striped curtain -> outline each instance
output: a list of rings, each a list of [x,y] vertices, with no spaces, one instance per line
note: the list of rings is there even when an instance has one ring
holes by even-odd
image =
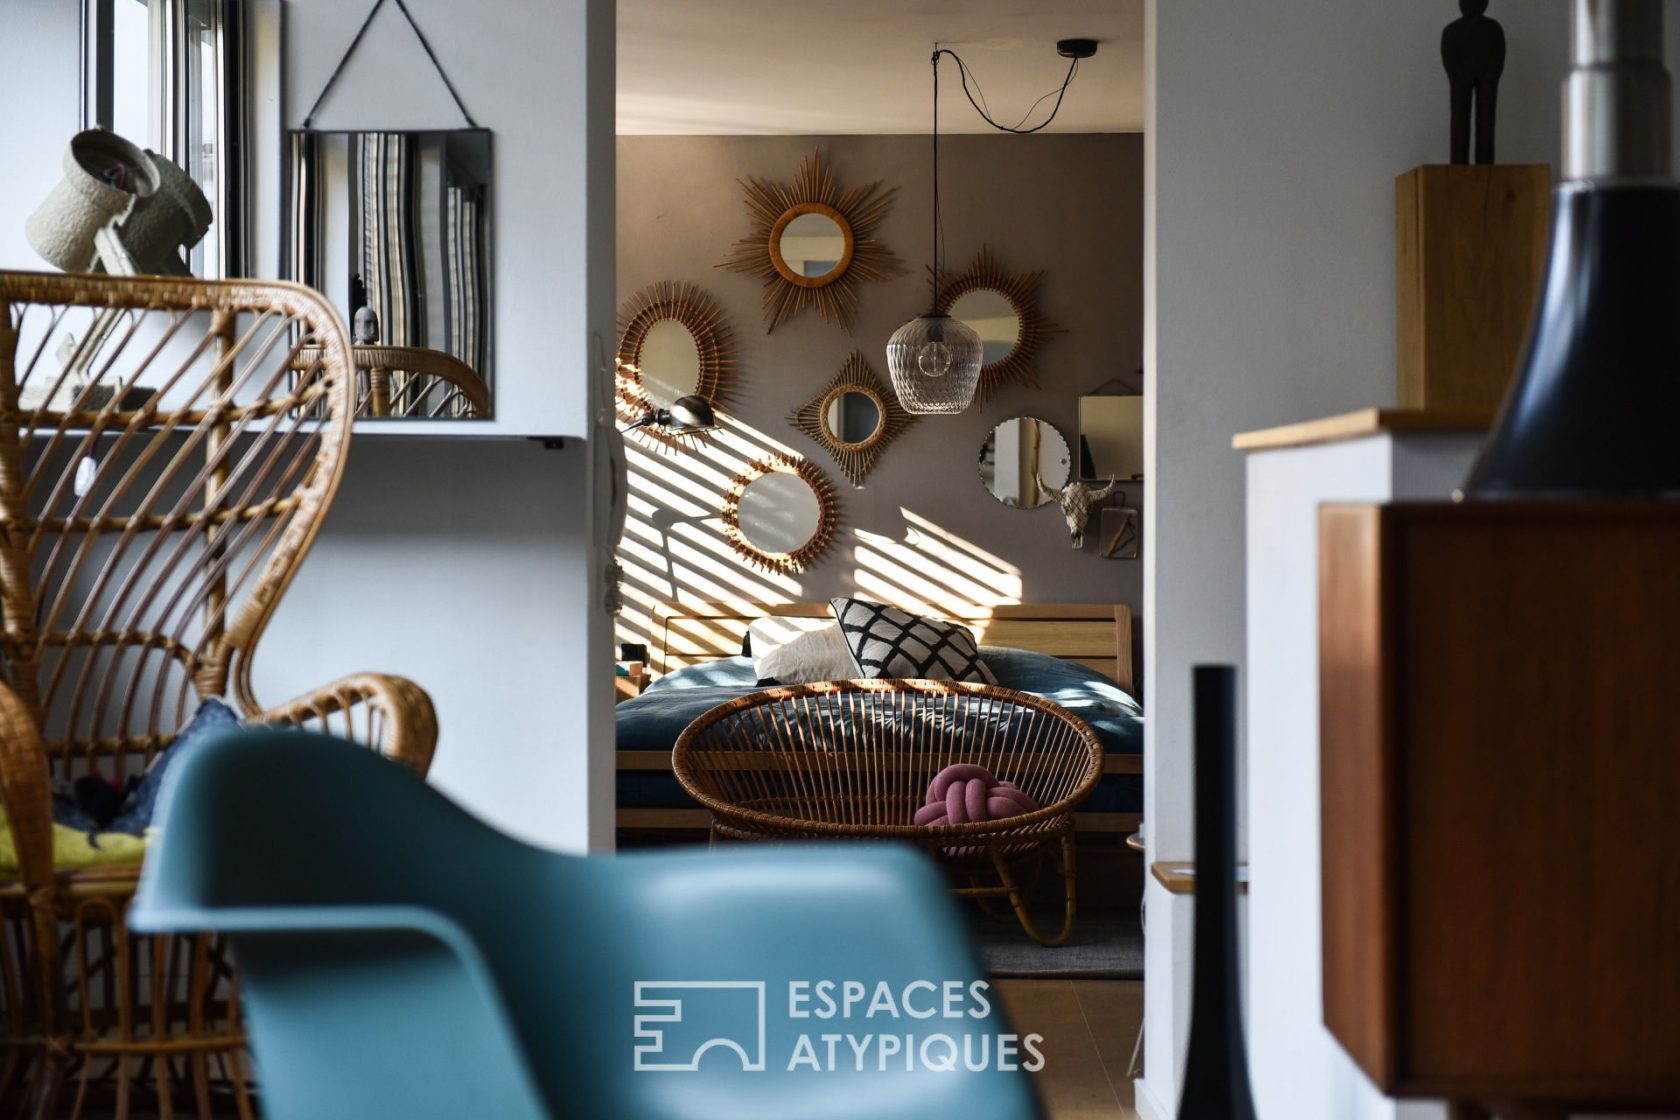
[[[378,314],[382,344],[427,346],[428,334],[423,290],[417,281],[419,264],[415,250],[421,244],[415,224],[414,185],[414,136],[401,133],[361,133],[354,136],[355,202],[359,212],[350,227],[358,243],[353,247],[354,271],[363,278],[367,304]]]

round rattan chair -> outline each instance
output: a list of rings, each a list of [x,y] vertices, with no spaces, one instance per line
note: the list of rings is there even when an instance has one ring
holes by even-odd
[[[1059,945],[1070,935],[1076,909],[1073,810],[1101,779],[1102,747],[1093,730],[1070,712],[1043,698],[993,686],[922,680],[855,680],[769,689],[717,706],[688,726],[675,745],[672,768],[686,791],[713,814],[713,839],[764,840],[858,838],[915,843],[971,884],[956,891],[981,903],[1005,895],[1026,933],[1044,945]],[[975,764],[1022,790],[1041,807],[1037,812],[963,824],[917,825],[912,821],[937,773],[958,762]],[[1054,937],[1041,934],[1029,915],[1018,871],[1048,852],[1058,853],[1065,890],[1064,926]]]

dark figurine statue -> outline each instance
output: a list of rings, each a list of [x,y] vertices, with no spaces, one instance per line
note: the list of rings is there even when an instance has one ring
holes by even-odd
[[[1495,126],[1498,83],[1504,67],[1506,47],[1502,25],[1486,15],[1489,0],[1460,0],[1461,17],[1447,26],[1442,34],[1441,51],[1451,90],[1451,161],[1454,165],[1471,163],[1472,116],[1474,116],[1475,163],[1492,164],[1495,160]]]

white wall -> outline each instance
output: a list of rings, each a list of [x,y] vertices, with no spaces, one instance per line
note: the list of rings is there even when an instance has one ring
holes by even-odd
[[[62,178],[61,161],[69,140],[80,126],[78,4],[59,0],[0,0],[0,102],[8,107],[0,120],[0,268],[38,270],[48,267],[29,245],[24,232],[24,221]]]
[[[255,660],[258,695],[275,701],[352,670],[408,674],[430,692],[440,712],[441,740],[433,775],[440,786],[494,823],[535,842],[566,849],[609,846],[612,827],[610,629],[600,606],[602,513],[592,448],[572,437],[556,452],[522,439],[412,439],[359,427],[337,503]],[[590,434],[598,405],[595,354],[611,354],[613,327],[613,5],[611,0],[483,0],[468,7],[439,0],[410,0],[409,5],[478,122],[496,131],[497,406],[507,432]],[[0,0],[0,102],[30,109],[7,114],[0,151],[0,268],[43,268],[22,235],[22,221],[57,180],[59,155],[78,126],[76,5],[68,0]],[[394,5],[386,5],[317,121],[318,127],[448,127],[460,119]],[[286,0],[283,5],[285,125],[298,124],[369,7],[330,0]],[[272,205],[255,217],[270,252],[281,218]],[[277,148],[277,132],[257,141]]]
[[[1446,160],[1448,91],[1437,53],[1440,32],[1457,6],[1372,0],[1270,0],[1266,3],[1149,0],[1150,107],[1146,217],[1146,441],[1151,455],[1146,496],[1145,649],[1148,723],[1146,812],[1153,860],[1191,857],[1189,667],[1199,661],[1244,662],[1243,462],[1229,447],[1234,432],[1395,401],[1393,179],[1416,164]],[[1499,157],[1502,162],[1554,162],[1567,43],[1564,2],[1495,5],[1491,13],[1504,24],[1510,52],[1500,95]],[[1176,1099],[1188,1009],[1188,903],[1155,891],[1149,917],[1146,1075],[1140,1096],[1169,1110]]]

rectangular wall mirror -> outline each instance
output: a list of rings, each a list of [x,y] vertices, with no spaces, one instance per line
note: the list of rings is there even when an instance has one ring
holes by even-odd
[[[357,347],[359,418],[486,418],[490,413],[492,338],[491,242],[492,146],[488,129],[430,131],[292,131],[288,137],[288,183],[283,251],[287,276],[321,291],[350,324]]]
[[[1079,458],[1081,479],[1089,481],[1106,480],[1111,477],[1125,481],[1143,478],[1143,396],[1094,395],[1079,397]]]

